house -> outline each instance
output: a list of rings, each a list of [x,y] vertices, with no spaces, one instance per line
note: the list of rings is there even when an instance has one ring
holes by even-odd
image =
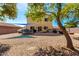
[[[41,21],[34,21],[29,17],[28,16],[27,23],[32,24],[28,26],[26,26],[27,29],[32,30],[34,29],[38,31],[37,32],[45,31],[49,29],[52,29],[53,28],[52,23],[48,18],[48,17],[43,18]]]
[[[27,20],[28,25],[26,27],[27,29],[32,30],[34,29],[38,31],[37,32],[45,31],[51,29],[55,30],[53,29],[58,30],[63,31],[58,27],[54,27],[52,26],[52,22],[50,21],[48,17],[43,18],[41,21],[33,21],[29,16]],[[66,29],[68,32],[69,33],[79,33],[79,28],[66,28]]]
[[[6,23],[2,22],[0,22],[0,34],[6,34],[18,32],[16,31],[22,27],[17,26],[13,24]]]

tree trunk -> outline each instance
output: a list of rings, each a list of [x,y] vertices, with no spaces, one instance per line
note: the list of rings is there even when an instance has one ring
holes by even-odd
[[[57,19],[56,19],[58,23],[58,25],[63,32],[64,36],[65,35],[67,42],[67,48],[74,49],[72,41],[68,33],[65,28],[64,26],[63,28],[61,21],[60,22],[61,18],[61,14],[60,16],[61,8],[61,4],[59,2],[58,6]]]
[[[57,19],[58,25],[63,32],[64,36],[65,35],[67,42],[67,47],[71,49],[74,49],[71,38],[70,37],[68,33],[65,28],[64,28],[59,20],[60,19]]]

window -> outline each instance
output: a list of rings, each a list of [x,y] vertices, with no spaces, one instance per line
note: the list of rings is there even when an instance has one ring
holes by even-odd
[[[48,20],[48,18],[45,18],[46,23]]]
[[[38,28],[38,31],[42,31],[42,27],[40,25]]]
[[[34,26],[31,26],[30,29],[33,30],[34,30]]]
[[[47,30],[49,28],[46,26],[44,26],[44,29]]]

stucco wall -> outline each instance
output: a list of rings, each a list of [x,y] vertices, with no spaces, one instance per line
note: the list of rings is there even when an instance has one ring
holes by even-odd
[[[52,23],[52,22],[48,20],[49,21],[44,21],[44,19],[43,19],[40,21],[34,21],[30,18],[28,18],[27,21],[27,23],[34,24],[32,25],[27,26],[27,27],[29,30],[31,26],[34,26],[36,28],[40,26],[41,26],[43,29],[45,25],[46,27],[47,25],[48,29],[52,29],[53,28]]]
[[[16,30],[20,29],[18,27],[14,27],[4,26],[0,26],[0,34],[5,34],[14,33],[18,31]]]

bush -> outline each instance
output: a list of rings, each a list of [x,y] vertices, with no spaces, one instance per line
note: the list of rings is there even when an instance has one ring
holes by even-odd
[[[53,30],[53,33],[57,33],[57,30]]]
[[[10,46],[5,44],[0,44],[0,55],[2,55],[11,48],[10,47]]]
[[[45,47],[47,48],[39,48],[39,50],[33,55],[38,56],[74,56],[79,55],[79,54],[71,50],[63,48],[59,49],[58,50],[54,48],[51,46],[47,47],[49,48]]]

